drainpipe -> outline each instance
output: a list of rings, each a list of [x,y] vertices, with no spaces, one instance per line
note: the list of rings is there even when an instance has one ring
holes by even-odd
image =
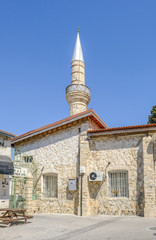
[[[79,171],[80,183],[81,181],[80,186],[80,216],[82,216],[83,212],[83,175],[85,171],[85,167],[80,167],[81,163],[80,165],[80,149],[81,151],[80,146],[80,140],[81,128],[78,128],[79,134]]]
[[[80,207],[80,216],[82,216],[83,208],[82,204],[83,194],[83,175],[82,174],[80,175],[81,179],[81,194]]]
[[[108,178],[107,177],[107,169],[110,164],[112,163],[110,162],[108,162],[105,169],[105,174],[104,179]]]
[[[80,216],[82,216],[83,212],[83,176],[85,173],[85,166],[81,166],[80,168],[80,172],[81,184],[80,199]]]

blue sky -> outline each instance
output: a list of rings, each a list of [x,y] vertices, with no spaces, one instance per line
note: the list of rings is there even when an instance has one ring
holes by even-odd
[[[69,116],[69,110],[67,102],[65,98],[65,88],[71,83],[71,60],[75,44],[77,27],[79,26],[80,30],[80,35],[86,67],[86,84],[91,90],[91,101],[88,108],[93,108],[102,119],[111,127],[143,124],[147,123],[149,113],[153,105],[156,105],[156,0],[140,0],[120,1],[112,0],[108,1],[104,0],[83,0],[78,1],[68,0],[29,0],[25,1],[17,0],[0,0],[0,97],[1,101],[0,114],[0,129],[20,134],[64,118]]]

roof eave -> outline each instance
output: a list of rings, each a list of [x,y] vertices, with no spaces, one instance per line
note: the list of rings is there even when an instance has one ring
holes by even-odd
[[[114,135],[119,134],[117,135],[132,134],[146,133],[149,132],[156,132],[156,127],[154,128],[150,127],[152,128],[136,129],[128,129],[124,130],[112,131],[98,131],[96,132],[88,131],[88,135],[91,137],[102,136]]]
[[[93,111],[95,110],[91,109],[86,113],[84,113],[84,114],[68,120],[64,122],[56,124],[52,126],[46,128],[27,135],[22,137],[19,136],[19,139],[18,136],[16,140],[12,139],[12,145],[14,145],[16,143],[32,137],[36,136],[45,132],[49,132],[47,131],[52,130],[65,125],[72,123],[72,122],[80,120],[84,118],[92,116],[99,121],[99,122],[103,128],[109,127],[98,117],[98,115]]]
[[[98,120],[104,128],[109,129],[108,125],[104,122],[102,120],[96,113],[93,109],[92,112],[92,113],[95,118],[98,119]]]
[[[2,135],[12,138],[16,137],[17,135],[3,130],[0,130],[0,135]]]

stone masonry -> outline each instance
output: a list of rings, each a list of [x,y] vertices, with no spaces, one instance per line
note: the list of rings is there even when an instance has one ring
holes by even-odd
[[[92,137],[87,134],[87,130],[90,125],[89,121],[85,121],[70,127],[46,135],[42,137],[36,137],[26,142],[16,145],[16,149],[20,150],[21,153],[32,156],[38,167],[38,176],[40,175],[42,167],[45,167],[37,186],[37,199],[33,201],[31,197],[32,191],[30,185],[29,188],[27,207],[29,212],[38,212],[74,214],[80,215],[80,193],[81,187],[80,183],[79,170],[81,166],[85,166],[85,174],[83,175],[82,208],[83,215],[111,214],[112,215],[136,215],[155,216],[155,176],[153,144],[152,135],[147,137],[143,134],[136,134],[116,136],[102,136]],[[109,182],[108,173],[112,171],[119,171],[124,170],[128,172],[128,189],[129,194],[127,198],[125,197],[116,198],[110,197],[109,188]],[[58,176],[58,198],[45,198],[43,195],[43,175],[48,173],[56,173]],[[89,173],[93,171],[102,171],[105,179],[101,182],[89,182]],[[68,191],[68,179],[79,178],[79,183],[77,191],[72,192]],[[81,127],[81,133],[78,131]],[[107,162],[110,162],[109,167]]]
[[[40,174],[43,167],[44,169],[42,175],[49,173],[56,173],[58,176],[58,198],[44,198],[43,193],[43,177],[40,178],[37,187],[37,200],[35,200],[35,205],[30,198],[30,194],[28,194],[29,202],[27,202],[27,207],[28,211],[41,212],[45,212],[78,214],[79,199],[79,195],[78,191],[72,192],[68,192],[68,180],[71,178],[79,178],[79,127],[82,133],[88,129],[89,122],[85,122],[59,131],[53,132],[53,134],[47,134],[41,138],[40,137],[27,142],[22,143],[16,146],[16,151],[17,149],[24,155],[32,156],[38,168],[38,178]],[[29,187],[29,193],[31,191]],[[33,203],[33,208],[31,207]]]
[[[143,195],[144,189],[143,180],[143,171],[142,158],[143,154],[142,149],[142,141],[143,135],[137,136],[111,136],[104,137],[90,138],[89,142],[90,148],[90,155],[89,172],[96,171],[102,171],[104,174],[104,182],[88,182],[89,186],[88,188],[90,199],[90,210],[89,214],[96,214],[131,215],[143,215],[144,203]],[[128,171],[129,187],[129,198],[114,198],[110,197],[109,190],[109,184],[108,173],[112,171],[118,171],[123,170]],[[109,161],[110,165],[108,166]]]

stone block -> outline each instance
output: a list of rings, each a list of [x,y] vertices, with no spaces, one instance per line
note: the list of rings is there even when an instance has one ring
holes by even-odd
[[[156,217],[156,207],[152,208],[144,208],[144,217]]]

